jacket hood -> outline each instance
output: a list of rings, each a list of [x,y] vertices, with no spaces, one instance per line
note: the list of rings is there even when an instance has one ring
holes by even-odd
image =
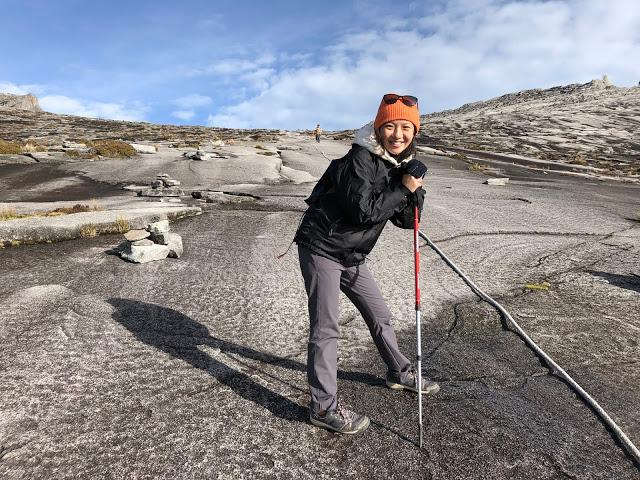
[[[375,134],[374,125],[373,121],[358,129],[355,133],[355,138],[354,143],[363,147],[373,154],[377,155],[396,167],[410,160],[413,156],[410,156],[399,163],[378,141]]]

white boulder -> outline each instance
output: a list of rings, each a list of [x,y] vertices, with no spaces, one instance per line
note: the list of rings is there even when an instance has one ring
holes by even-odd
[[[131,143],[129,144],[135,149],[137,153],[144,154],[153,154],[157,153],[157,147],[152,145],[147,145]]]
[[[120,255],[123,259],[136,263],[146,263],[167,258],[170,251],[169,247],[166,245],[160,245],[156,244],[150,245],[133,245],[133,243],[129,249],[121,252]]]
[[[170,250],[168,256],[172,258],[180,258],[183,253],[183,244],[182,239],[180,235],[175,233],[168,233],[168,242],[167,246],[168,246]]]
[[[484,184],[489,185],[500,186],[504,186],[509,182],[509,178],[504,177],[506,178],[489,178],[483,182]]]

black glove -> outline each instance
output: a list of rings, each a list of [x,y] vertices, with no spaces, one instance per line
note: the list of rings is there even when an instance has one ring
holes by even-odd
[[[423,163],[416,159],[412,159],[404,164],[403,171],[407,174],[409,174],[416,178],[423,178],[426,173],[428,169]]]

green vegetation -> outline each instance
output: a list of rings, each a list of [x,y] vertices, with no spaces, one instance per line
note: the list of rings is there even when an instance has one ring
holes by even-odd
[[[572,154],[569,157],[568,163],[573,164],[586,166],[588,164],[587,160],[585,156],[582,152],[576,152]]]
[[[16,142],[7,141],[0,139],[0,154],[19,154],[23,153],[22,150],[22,146],[20,143]]]
[[[98,235],[97,227],[92,224],[88,224],[81,227],[80,232],[79,232],[81,237],[85,238],[94,237]]]
[[[125,233],[132,229],[131,228],[129,223],[125,218],[121,217],[117,217],[114,225],[115,233]]]
[[[21,142],[19,141],[7,141],[0,139],[0,154],[12,154],[17,155],[25,153],[37,152],[41,152],[46,150],[46,148],[32,141]]]
[[[545,281],[541,283],[529,283],[524,286],[524,289],[527,290],[548,291],[551,285],[551,284]]]
[[[86,212],[103,210],[103,208],[94,200],[91,205],[81,204],[77,204],[71,207],[61,207],[47,211],[42,211],[25,214],[18,213],[13,209],[11,208],[0,210],[0,221],[12,220],[15,219],[39,217],[53,217],[63,215]]]
[[[473,162],[469,164],[468,169],[469,171],[476,172],[484,172],[489,166],[485,164],[481,164],[476,162]]]
[[[78,159],[87,159],[94,158],[98,155],[95,151],[91,150],[84,151],[72,150],[68,150],[64,153],[71,158]]]
[[[135,149],[127,143],[119,140],[94,140],[90,145],[97,155],[112,158],[132,157],[136,155]]]

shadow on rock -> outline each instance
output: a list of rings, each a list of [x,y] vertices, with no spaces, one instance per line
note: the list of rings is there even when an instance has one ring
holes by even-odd
[[[229,367],[201,350],[197,346],[205,346],[248,359],[297,371],[306,372],[306,365],[296,361],[256,350],[224,340],[213,337],[205,326],[178,311],[154,304],[119,298],[112,298],[107,301],[117,310],[113,313],[114,319],[134,334],[137,339],[162,351],[187,362],[193,366],[205,371],[243,398],[250,400],[267,409],[278,417],[292,421],[307,421],[307,409],[255,382],[247,375]],[[372,375],[355,372],[338,371],[338,378],[370,384],[381,384],[380,379]],[[263,372],[268,376],[282,382],[271,374]]]
[[[624,275],[614,274],[606,272],[587,270],[591,275],[603,278],[609,282],[609,283],[618,287],[638,292],[640,292],[640,275],[632,274],[628,275]]]

